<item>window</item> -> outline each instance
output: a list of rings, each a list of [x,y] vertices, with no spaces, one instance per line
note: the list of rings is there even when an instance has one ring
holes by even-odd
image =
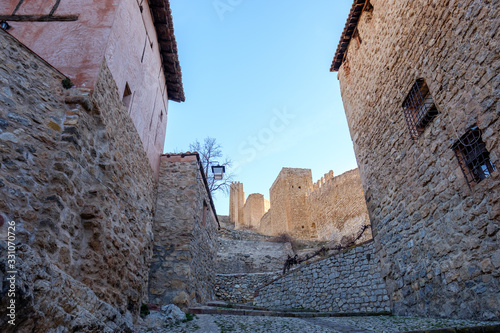
[[[206,226],[206,222],[207,216],[208,206],[206,202],[207,201],[203,201],[203,207],[202,224],[204,226]]]
[[[474,126],[467,131],[453,146],[454,151],[458,160],[460,166],[469,185],[472,186],[478,183],[487,177],[496,169],[489,157],[489,153],[486,149],[486,144],[482,141],[480,129],[476,126]]]
[[[404,111],[406,121],[411,135],[414,140],[418,138],[423,132],[426,127],[434,118],[438,113],[428,87],[423,79],[418,79],[412,87],[402,106]]]
[[[367,0],[365,3],[364,8],[363,10],[368,12],[372,12],[373,10],[373,6],[370,1],[371,0]]]
[[[126,83],[123,95],[122,101],[124,105],[127,109],[128,110],[129,108],[132,96],[132,93],[130,88],[128,84],[129,83]]]
[[[353,34],[353,40],[354,38],[357,42],[357,46],[359,47],[361,45],[362,41],[360,36],[359,33],[358,29],[356,28]]]

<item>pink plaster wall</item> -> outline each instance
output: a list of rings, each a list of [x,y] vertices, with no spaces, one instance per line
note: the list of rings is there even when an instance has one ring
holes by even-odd
[[[136,0],[62,0],[54,15],[80,15],[76,22],[8,22],[13,27],[8,31],[48,62],[72,79],[77,86],[92,88],[104,56],[115,80],[121,97],[127,82],[132,92],[132,99],[128,111],[141,139],[153,170],[158,175],[160,156],[163,151],[166,129],[168,106],[168,99],[156,33],[147,0],[142,2],[143,9],[142,14]],[[24,2],[16,13],[20,15],[38,15],[49,14],[56,0],[31,0]],[[8,15],[12,13],[19,0],[8,0],[0,2],[0,15]]]
[[[165,78],[162,66],[156,32],[147,1],[142,2],[143,8],[142,14],[136,1],[132,0],[123,0],[117,11],[105,54],[106,60],[116,82],[121,96],[122,96],[127,82],[132,92],[132,100],[129,109],[129,113],[141,138],[152,167],[156,174],[158,174],[160,156],[163,152],[166,130],[168,106]]]
[[[98,73],[107,43],[117,7],[121,0],[62,0],[54,15],[79,15],[79,20],[70,22],[8,22],[12,27],[9,32],[48,62],[73,80],[78,86],[92,88]],[[50,0],[33,0],[24,2],[16,13],[20,15],[48,15],[55,2]],[[0,15],[11,15],[19,0],[6,0],[0,6]],[[125,0],[126,2],[135,0]]]

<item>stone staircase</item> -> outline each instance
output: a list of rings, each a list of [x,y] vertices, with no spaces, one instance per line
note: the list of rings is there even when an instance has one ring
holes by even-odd
[[[218,246],[218,261],[216,270],[217,274],[216,278],[215,295],[218,300],[234,303],[249,303],[253,301],[255,291],[261,286],[275,279],[280,273],[287,256],[292,253],[291,246],[287,243],[273,242],[272,237],[266,236],[247,230],[234,230],[223,225],[219,231]]]
[[[371,316],[390,315],[390,312],[373,312],[341,313],[321,312],[309,309],[274,309],[249,305],[250,304],[236,304],[220,301],[211,301],[202,306],[190,307],[189,312],[193,314],[202,314],[235,315],[256,316],[279,317],[311,318],[316,317],[336,317],[359,316]]]

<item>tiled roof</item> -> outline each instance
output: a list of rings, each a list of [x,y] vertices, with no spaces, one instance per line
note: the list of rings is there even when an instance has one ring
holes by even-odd
[[[169,99],[177,102],[181,102],[185,101],[184,91],[183,89],[181,68],[179,62],[177,50],[177,46],[174,33],[172,16],[168,0],[149,0],[149,4],[151,9],[160,47],[160,52],[162,59],[164,72],[167,85],[167,91]]]
[[[343,58],[353,34],[355,30],[360,16],[362,12],[365,5],[366,0],[354,0],[342,34],[332,63],[330,71],[338,71],[338,70],[342,64]]]

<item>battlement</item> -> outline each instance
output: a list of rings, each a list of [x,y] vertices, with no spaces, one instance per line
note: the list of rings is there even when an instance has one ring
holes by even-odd
[[[314,183],[312,188],[307,191],[307,197],[311,197],[321,195],[326,191],[330,191],[332,187],[348,182],[355,182],[358,177],[359,179],[359,174],[358,169],[352,169],[341,174],[335,177],[332,169],[322,177],[318,181]]]
[[[287,233],[294,237],[304,239],[320,239],[329,240],[356,233],[362,225],[370,224],[359,174],[357,169],[351,170],[335,177],[332,169],[313,184],[311,170],[299,168],[282,168],[270,189],[270,208],[260,209],[263,205],[262,201],[269,203],[262,195],[251,194],[247,200],[252,198],[254,202],[250,203],[243,202],[244,207],[240,210],[244,217],[234,224],[236,228],[252,227],[259,232],[269,235],[278,235],[282,233]],[[243,194],[243,185],[236,181],[231,187],[230,207],[231,211],[237,206],[237,196]],[[238,213],[234,212],[233,217]]]

